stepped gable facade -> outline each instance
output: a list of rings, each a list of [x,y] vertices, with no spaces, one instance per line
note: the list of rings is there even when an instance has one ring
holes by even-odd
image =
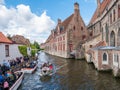
[[[80,15],[79,5],[78,3],[74,3],[74,13],[67,18],[63,21],[62,22],[59,18],[58,21],[58,23],[55,29],[51,31],[51,33],[47,40],[46,39],[45,46],[45,51],[50,54],[62,57],[67,58],[71,57],[71,54],[75,55],[75,50],[78,45],[78,43],[82,42],[80,41],[85,41],[88,37],[88,33],[85,25],[83,21],[81,16]]]
[[[103,0],[101,3],[100,0],[97,0],[98,5],[96,10],[88,26],[89,36],[91,37],[95,36],[99,34],[101,34],[101,40],[106,41],[108,46],[120,46],[120,0]]]

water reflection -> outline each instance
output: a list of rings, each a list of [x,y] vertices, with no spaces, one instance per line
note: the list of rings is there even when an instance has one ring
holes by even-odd
[[[51,77],[40,77],[38,73],[39,73],[39,69],[33,74],[26,74],[22,84],[19,90],[120,90],[120,82],[119,78],[118,80],[114,78],[113,77],[111,73],[107,73],[99,72],[96,70],[92,64],[87,64],[86,61],[82,60],[75,60],[65,59],[49,55],[44,53],[40,53],[39,58],[39,65],[37,66],[40,66],[42,62],[47,61],[49,61],[53,63],[56,69],[56,73]]]

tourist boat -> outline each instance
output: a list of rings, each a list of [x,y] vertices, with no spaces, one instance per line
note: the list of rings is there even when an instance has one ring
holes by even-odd
[[[52,66],[51,64],[52,68],[49,66],[45,66],[40,69],[40,76],[52,76],[53,74],[54,69],[53,71],[53,64]]]
[[[21,71],[25,73],[33,73],[37,68],[37,64],[33,67],[35,68],[22,68]]]
[[[22,74],[21,75],[17,80],[9,89],[10,90],[17,90],[20,85],[22,82],[24,75],[24,74],[25,73],[21,72]],[[19,72],[21,71],[16,71]],[[15,73],[16,73],[16,72],[15,71]]]

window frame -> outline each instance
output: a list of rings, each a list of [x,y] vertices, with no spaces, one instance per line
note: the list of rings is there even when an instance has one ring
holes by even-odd
[[[9,45],[5,45],[5,56],[8,57],[9,57]]]
[[[102,64],[108,64],[108,53],[106,52],[105,51],[102,55]],[[107,60],[105,61],[104,62],[103,55],[106,54],[106,56]]]

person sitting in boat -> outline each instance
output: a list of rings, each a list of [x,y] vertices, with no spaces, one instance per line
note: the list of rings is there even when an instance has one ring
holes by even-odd
[[[9,90],[9,84],[7,79],[5,79],[3,86],[4,90]]]
[[[45,74],[47,71],[49,71],[49,68],[47,67],[43,67],[42,70]]]
[[[0,73],[0,84],[2,85],[4,81],[4,78],[1,72]]]
[[[51,63],[49,66],[50,71],[51,70],[53,70],[53,65]]]

